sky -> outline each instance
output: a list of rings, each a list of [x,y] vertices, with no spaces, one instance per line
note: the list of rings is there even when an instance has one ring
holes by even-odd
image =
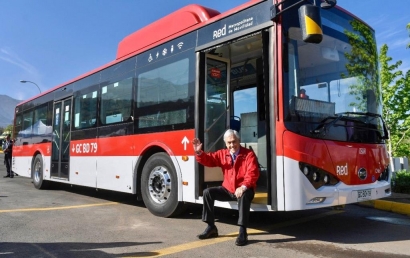
[[[110,62],[115,59],[118,44],[123,38],[156,20],[185,6],[193,3],[202,5],[223,12],[231,9],[247,1],[245,0],[178,0],[174,1],[162,0],[72,0],[67,1],[57,0],[0,0],[0,94],[9,96],[19,100],[23,100],[33,97],[41,91],[45,91]],[[383,44],[387,44],[389,48],[388,55],[392,57],[394,62],[401,60],[403,64],[399,67],[404,71],[410,70],[410,49],[406,49],[406,45],[410,42],[409,32],[405,29],[410,20],[410,0],[397,0],[392,4],[385,0],[337,0],[337,4],[360,18],[376,30],[376,39],[379,49]],[[34,83],[20,83],[21,80],[30,81]]]

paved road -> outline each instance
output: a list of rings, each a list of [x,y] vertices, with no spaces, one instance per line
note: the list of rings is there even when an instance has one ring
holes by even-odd
[[[344,257],[409,257],[410,251],[410,217],[357,205],[347,205],[345,210],[324,209],[293,212],[251,213],[250,244],[244,247],[236,247],[234,243],[237,232],[237,212],[217,208],[217,224],[221,237],[209,240],[200,241],[194,236],[203,230],[205,226],[200,220],[201,214],[201,206],[192,205],[182,217],[168,219],[155,217],[139,202],[131,195],[80,187],[55,184],[48,190],[35,190],[29,178],[16,177],[12,179],[0,177],[0,257],[158,257]],[[5,170],[0,157],[0,175],[5,175]]]

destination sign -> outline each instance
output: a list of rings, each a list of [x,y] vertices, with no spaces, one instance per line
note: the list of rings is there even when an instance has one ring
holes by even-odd
[[[234,34],[239,33],[245,30],[256,26],[264,23],[270,20],[270,13],[271,1],[265,1],[242,11],[202,28],[198,31],[199,35],[198,40],[198,45],[202,45]]]

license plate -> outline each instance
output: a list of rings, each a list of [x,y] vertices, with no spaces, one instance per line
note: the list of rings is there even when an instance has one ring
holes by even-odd
[[[358,193],[358,201],[366,200],[371,199],[371,189],[367,189],[365,190],[361,190],[357,191]]]

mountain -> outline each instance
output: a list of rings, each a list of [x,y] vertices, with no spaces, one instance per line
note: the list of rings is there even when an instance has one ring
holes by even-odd
[[[4,128],[9,125],[13,124],[14,114],[16,105],[22,101],[10,97],[6,95],[0,95],[0,127]]]

